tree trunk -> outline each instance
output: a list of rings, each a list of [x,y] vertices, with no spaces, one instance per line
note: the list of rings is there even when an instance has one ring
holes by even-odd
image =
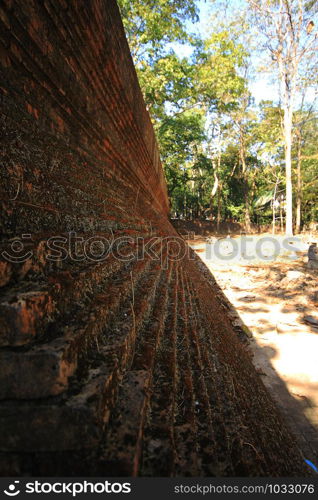
[[[246,181],[245,191],[244,189],[245,207],[245,228],[246,232],[250,232],[251,230],[250,210],[249,197],[249,187]]]
[[[219,147],[217,162],[217,174],[218,178],[217,195],[217,231],[218,233],[220,228],[221,214],[221,191],[222,187],[221,183],[219,179],[221,163],[221,150]]]
[[[301,227],[301,213],[302,193],[302,189],[301,166],[301,144],[302,140],[301,136],[301,132],[298,128],[297,133],[298,137],[297,146],[297,188],[296,211],[296,233],[300,233]]]
[[[283,232],[284,227],[283,222],[283,215],[282,200],[280,200],[280,230],[282,234]]]
[[[276,218],[276,204],[275,206],[276,199],[277,189],[279,181],[277,177],[275,184],[274,192],[273,196],[272,205],[272,234],[275,234]]]
[[[216,194],[217,196],[217,232],[218,230],[219,224],[218,220],[219,216],[219,203],[220,191],[219,172],[220,160],[220,156],[219,154],[216,162],[214,158],[212,161],[214,180],[214,184],[212,190],[210,200],[210,206],[211,214],[213,213],[214,207],[214,198]]]
[[[240,139],[240,159],[242,167],[242,174],[244,185],[244,194],[245,212],[244,216],[245,222],[245,231],[250,233],[251,228],[250,213],[249,192],[249,188],[247,168],[245,156],[245,143],[242,130],[241,128]]]
[[[217,232],[219,232],[221,219],[221,193],[222,185],[219,183],[217,194],[217,227]]]
[[[287,236],[293,236],[293,205],[292,182],[292,163],[291,159],[292,139],[292,110],[287,105],[284,110],[284,130],[285,152],[285,161],[286,183],[286,223],[285,230]]]

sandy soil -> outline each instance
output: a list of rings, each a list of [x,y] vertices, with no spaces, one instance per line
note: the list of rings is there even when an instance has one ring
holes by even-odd
[[[235,236],[231,242],[227,239],[205,238],[199,237],[189,242],[211,271],[226,296],[235,308],[244,324],[256,368],[289,423],[301,446],[305,457],[311,459],[318,467],[318,276],[318,272],[306,269],[308,243],[315,239],[306,235],[295,241],[286,242],[282,236],[275,236],[276,243],[271,241],[272,235],[251,236],[248,242],[241,236]],[[273,259],[273,250],[277,253]],[[296,251],[290,250],[294,246]]]

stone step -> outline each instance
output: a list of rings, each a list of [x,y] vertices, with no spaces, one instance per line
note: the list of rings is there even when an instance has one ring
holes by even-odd
[[[102,299],[98,297],[94,303],[85,322],[81,317],[75,318],[73,325],[67,326],[63,336],[48,343],[37,346],[25,352],[0,351],[0,361],[2,368],[0,375],[0,399],[12,398],[25,399],[41,398],[59,394],[67,389],[69,377],[79,368],[83,373],[83,359],[86,365],[89,363],[88,350],[92,344],[95,351],[101,346],[105,352],[117,351],[118,358],[123,356],[131,342],[147,309],[150,305],[150,300],[155,291],[160,272],[155,264],[153,271],[148,270],[151,262],[141,261],[133,267],[133,277],[128,275],[125,280],[116,285],[109,287]],[[143,292],[136,299],[136,315],[129,306],[123,307],[128,295],[132,303],[133,287],[138,286],[139,280],[143,280]],[[112,319],[116,316],[112,330],[107,331],[107,325],[111,314]],[[122,310],[119,316],[116,312],[122,303]],[[128,319],[133,314],[133,327]],[[149,271],[144,278],[144,272]],[[86,324],[84,330],[82,324]]]
[[[143,430],[147,416],[151,386],[151,373],[146,370],[130,370],[125,375],[119,393],[118,401],[108,429],[105,436],[102,440],[102,455],[99,460],[99,468],[103,467],[110,476],[115,475],[131,477],[137,476],[140,465],[140,458],[142,449],[143,437]]]
[[[187,332],[189,351],[193,390],[196,436],[196,445],[198,452],[200,470],[204,470],[204,462],[215,462],[215,438],[211,408],[209,398],[209,390],[206,378],[206,373],[209,368],[206,364],[204,355],[206,348],[205,344],[201,344],[199,337],[200,322],[200,318],[191,298],[189,291],[189,277],[185,271],[183,286],[183,294],[185,306],[185,319],[187,326]]]
[[[126,318],[127,328],[115,339],[110,337],[106,346],[99,345],[99,368],[89,368],[86,384],[77,392],[78,381],[74,380],[66,393],[59,397],[42,400],[18,401],[5,401],[0,404],[0,421],[4,434],[10,437],[8,441],[0,439],[0,451],[16,452],[24,450],[25,452],[42,451],[80,450],[97,447],[101,440],[103,431],[109,420],[111,412],[117,400],[117,393],[125,372],[130,368],[133,356],[136,331],[144,320],[147,309],[151,308],[158,276],[158,271],[147,277],[146,297],[136,298],[135,306],[137,311],[134,317]],[[25,419],[21,425],[20,418]],[[121,318],[125,315],[123,311]]]
[[[0,423],[2,431],[0,435],[0,452],[47,452],[69,450],[80,450],[98,447],[104,426],[108,423],[110,410],[114,404],[118,381],[114,371],[105,366],[97,370],[91,370],[87,384],[82,388],[81,392],[62,401],[57,400],[23,401],[17,403],[13,401],[8,401],[0,403]]]
[[[68,380],[75,370],[77,365],[76,356],[70,357],[65,339],[56,339],[50,343],[42,345],[26,352],[4,351],[0,351],[0,363],[1,367],[0,378],[0,399],[24,399],[41,398],[50,395],[57,395],[64,391],[68,386]]]
[[[116,255],[110,255],[102,262],[95,264],[85,262],[81,263],[71,263],[67,271],[58,272],[48,277],[48,284],[44,283],[37,289],[29,282],[2,295],[0,306],[1,327],[0,342],[0,347],[25,345],[45,336],[48,326],[50,331],[54,331],[56,321],[60,320],[61,324],[68,322],[69,318],[83,309],[88,307],[90,300],[106,286],[109,279],[116,274],[124,275],[129,273],[129,266],[135,265],[136,257],[128,263],[122,260]],[[133,245],[126,244],[120,252],[136,253]],[[160,240],[153,245],[154,253],[160,248]],[[152,242],[152,236],[144,240],[145,244]]]
[[[181,267],[180,272],[179,303],[178,308],[179,312],[178,317],[177,340],[177,374],[176,397],[176,405],[174,425],[175,444],[176,454],[175,474],[178,476],[188,475],[193,476],[198,476],[200,468],[198,453],[197,433],[198,433],[196,418],[197,406],[197,402],[194,388],[195,384],[193,378],[197,375],[192,372],[191,360],[188,317],[188,303],[184,288],[185,284],[185,276]]]
[[[226,428],[222,418],[226,417],[222,414],[226,406],[223,406],[220,396],[220,392],[224,382],[223,378],[224,374],[221,372],[216,353],[210,341],[210,331],[206,329],[196,302],[196,294],[194,290],[194,286],[188,278],[185,284],[185,289],[192,312],[190,319],[192,334],[196,347],[200,352],[201,365],[205,367],[201,374],[202,379],[202,383],[205,389],[204,394],[205,405],[208,411],[210,424],[204,432],[204,426],[201,425],[202,430],[201,461],[201,467],[207,475],[216,476],[231,475],[231,462],[225,453],[228,444]]]
[[[165,323],[168,307],[169,289],[172,279],[175,279],[175,265],[171,262],[167,270],[162,272],[160,287],[158,287],[157,295],[151,317],[149,322],[145,324],[137,340],[136,346],[136,350],[133,362],[133,370],[148,370],[152,372],[154,365],[156,349],[161,340],[164,331]]]
[[[144,440],[142,454],[142,465],[140,469],[141,475],[151,476],[155,475],[160,476],[168,476],[173,474],[174,466],[176,459],[174,445],[174,433],[173,428],[175,407],[176,377],[176,335],[178,307],[179,271],[178,272],[179,263],[176,263],[176,271],[172,278],[168,299],[165,325],[161,340],[157,347],[155,354],[153,373],[153,381],[148,419],[144,431]]]
[[[168,291],[172,273],[173,263],[167,270],[163,270],[161,274],[161,280],[157,290],[151,315],[139,332],[137,338],[134,358],[131,369],[126,374],[123,380],[123,384],[120,390],[117,404],[105,437],[104,448],[100,462],[110,475],[117,474],[131,476],[136,476],[139,472],[143,438],[144,427],[148,412],[149,400],[151,396],[153,371],[155,354],[157,346],[160,341],[164,328],[167,307]]]
[[[42,289],[23,292],[11,293],[2,299],[0,306],[0,347],[25,345],[32,341],[39,335],[43,335],[47,327],[51,321],[52,315],[56,308],[53,297],[43,286]]]

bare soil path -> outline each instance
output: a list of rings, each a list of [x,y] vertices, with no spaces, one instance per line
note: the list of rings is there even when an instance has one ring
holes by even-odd
[[[283,236],[274,237],[278,245],[270,243],[271,235],[258,235],[252,237],[247,249],[242,244],[242,236],[234,237],[234,253],[232,243],[227,239],[219,240],[196,237],[188,242],[209,268],[226,296],[238,313],[237,321],[242,320],[255,366],[285,417],[298,440],[305,458],[309,459],[318,466],[318,283],[318,272],[306,269],[306,254],[309,239],[308,235],[294,243],[298,250],[295,254],[283,248]],[[280,254],[273,260],[266,260],[270,252],[280,244]],[[265,237],[265,242],[261,244],[260,239]],[[254,258],[246,258],[247,253]]]

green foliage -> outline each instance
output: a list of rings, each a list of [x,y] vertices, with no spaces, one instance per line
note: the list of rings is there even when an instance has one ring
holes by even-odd
[[[230,33],[226,30],[218,33],[214,33],[202,46],[198,53],[197,59],[196,86],[203,102],[207,105],[208,109],[215,109],[224,111],[235,108],[239,97],[245,89],[246,82],[238,73],[238,69],[243,67],[247,53],[243,46],[232,39]]]
[[[196,46],[197,40],[186,30],[186,23],[198,21],[196,2],[191,0],[118,0],[128,40],[134,60],[138,76],[145,100],[155,124],[166,116],[167,105],[178,110],[186,105],[192,105],[194,91],[193,78],[194,66],[185,58],[179,60],[172,47],[172,42],[176,42]]]
[[[138,73],[141,86],[142,87],[146,103],[153,119],[156,123],[164,120],[167,115],[167,106],[176,111],[182,110],[187,106],[193,105],[193,82],[192,82],[194,70],[193,66],[185,58],[180,59],[172,52],[160,58],[152,66],[145,62],[141,62]]]
[[[281,108],[279,106],[275,106],[272,101],[261,101],[259,108],[258,122],[254,126],[253,134],[257,142],[258,140],[260,146],[259,151],[275,156],[281,156],[283,147],[282,124],[283,116]]]
[[[302,140],[301,156],[302,166],[302,195],[303,207],[302,214],[303,222],[307,224],[311,221],[318,221],[318,215],[317,197],[318,187],[318,154],[317,150],[318,136],[318,118],[317,114],[303,111],[296,113],[296,119],[298,123],[304,121],[303,125],[301,126]],[[293,157],[297,157],[295,153]]]
[[[118,2],[121,12],[125,29],[133,56],[137,63],[142,58],[149,60],[153,58],[164,51],[165,46],[168,42],[179,41],[183,43],[191,40],[185,27],[185,22],[188,20],[196,21],[198,18],[197,9],[194,0],[118,0]]]
[[[284,164],[284,143],[282,131],[283,112],[279,105],[269,101],[262,101],[257,108],[248,90],[249,83],[252,79],[250,49],[259,43],[257,39],[250,40],[254,32],[250,27],[244,12],[231,12],[227,20],[220,17],[218,8],[223,0],[209,0],[215,7],[209,35],[203,40],[189,32],[189,26],[199,18],[195,0],[118,0],[141,87],[156,131],[168,186],[172,214],[181,217],[193,217],[230,219],[245,222],[247,209],[252,222],[271,223],[273,199],[281,200],[285,189]],[[301,126],[302,198],[303,223],[317,216],[318,163],[317,144],[317,117],[301,110],[295,112],[294,129],[299,129],[299,123],[306,122]],[[317,71],[301,76],[301,84],[306,88],[317,81]],[[175,43],[187,45],[189,56],[178,57]],[[298,152],[295,141],[293,152],[294,185],[296,185],[296,171]],[[314,12],[314,2],[308,0],[305,4],[306,12]]]

